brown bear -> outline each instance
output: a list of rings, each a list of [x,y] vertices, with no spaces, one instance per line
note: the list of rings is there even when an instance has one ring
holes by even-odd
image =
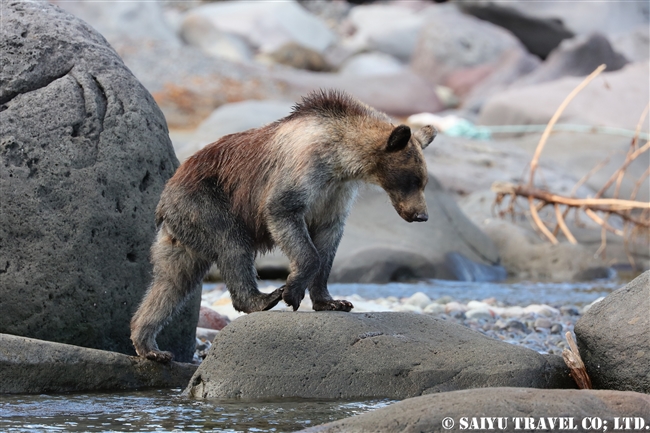
[[[156,335],[193,290],[197,290],[212,263],[216,263],[231,296],[234,309],[248,313],[270,309],[282,299],[296,311],[308,289],[315,310],[349,311],[354,307],[350,302],[332,299],[327,288],[327,281],[348,213],[360,183],[365,182],[378,185],[387,192],[396,211],[407,222],[428,220],[424,191],[428,176],[422,150],[435,138],[436,130],[428,125],[412,135],[407,125],[394,126],[387,116],[339,91],[319,91],[310,94],[294,106],[290,115],[263,127],[225,136],[199,151],[182,164],[166,185],[155,213],[158,236],[152,247],[153,281],[131,322],[131,339],[139,356],[165,362],[171,360],[173,354],[157,349]],[[270,250],[277,245],[290,260],[290,273],[284,286],[268,295],[258,291],[254,261],[256,255]]]

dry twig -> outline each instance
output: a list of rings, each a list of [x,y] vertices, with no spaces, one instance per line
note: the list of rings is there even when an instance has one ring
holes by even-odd
[[[547,125],[545,130],[541,137],[532,160],[531,159],[530,167],[529,186],[532,186],[536,169],[538,165],[539,158],[547,140],[555,124],[564,110],[568,105],[579,92],[606,68],[606,65],[602,64],[593,72],[582,81],[565,99],[558,108]]]

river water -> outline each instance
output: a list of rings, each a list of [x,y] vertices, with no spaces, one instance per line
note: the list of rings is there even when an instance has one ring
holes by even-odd
[[[423,292],[432,299],[447,296],[458,302],[466,303],[472,300],[481,300],[493,298],[506,306],[537,304],[541,303],[553,306],[571,305],[582,306],[589,304],[598,298],[606,296],[626,282],[618,279],[584,282],[552,283],[519,281],[506,283],[467,282],[440,280],[430,280],[412,283],[368,284],[328,284],[329,292],[334,296],[357,294],[366,299],[374,299],[382,297],[394,296],[399,298],[408,297],[417,292]]]
[[[0,396],[0,432],[163,432],[289,432],[355,415],[387,405],[391,400],[376,400],[359,402],[292,400],[258,402],[252,401],[197,401],[182,397],[180,389],[168,390],[153,390],[107,393],[18,396]]]
[[[197,401],[182,397],[180,389],[81,394],[0,396],[0,432],[173,432],[290,432],[372,410],[390,404],[391,400],[347,401],[283,400],[279,401]],[[521,282],[499,283],[474,283],[433,280],[413,283],[369,284],[330,284],[330,292],[335,296],[357,294],[366,299],[374,299],[387,296],[406,297],[418,292],[423,292],[433,299],[448,296],[460,302],[493,298],[505,305],[526,305],[541,303],[557,307],[564,305],[586,305],[622,286],[626,281],[617,279],[584,283],[539,283]]]

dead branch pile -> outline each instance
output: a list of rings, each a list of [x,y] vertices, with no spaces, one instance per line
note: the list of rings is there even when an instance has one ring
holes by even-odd
[[[573,210],[577,222],[579,214],[584,214],[601,227],[601,246],[597,253],[602,253],[606,246],[606,233],[610,232],[623,237],[627,248],[628,240],[639,231],[650,229],[650,203],[636,200],[637,193],[650,174],[650,167],[637,179],[629,199],[619,199],[620,187],[628,166],[635,160],[650,149],[650,141],[639,147],[639,133],[649,107],[644,108],[623,164],[611,175],[609,179],[592,198],[576,198],[574,194],[592,175],[606,165],[608,161],[603,161],[595,167],[577,183],[568,197],[535,187],[534,180],[539,158],[553,127],[570,101],[591,81],[605,69],[605,65],[601,65],[568,95],[553,115],[540,139],[530,165],[528,184],[516,184],[504,182],[495,182],[490,189],[496,193],[495,206],[501,206],[506,198],[510,200],[505,210],[498,213],[502,217],[516,214],[515,201],[518,196],[527,198],[530,216],[535,227],[553,244],[558,244],[557,234],[561,231],[569,242],[576,245],[577,241],[565,223],[568,214]],[[539,212],[546,206],[552,206],[554,210],[555,226],[553,230],[549,229],[539,216]],[[623,229],[613,227],[607,222],[612,215],[620,217],[623,222]],[[613,198],[602,198],[603,194],[615,183]],[[632,257],[628,252],[628,258],[633,266],[635,264]]]

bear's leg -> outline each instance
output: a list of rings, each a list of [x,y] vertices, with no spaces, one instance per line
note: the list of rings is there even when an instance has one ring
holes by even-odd
[[[131,339],[138,355],[150,359],[161,362],[169,362],[173,357],[172,353],[159,350],[156,341],[156,336],[171,317],[184,303],[192,291],[200,287],[202,280],[209,268],[210,262],[172,237],[163,224],[159,231],[157,240],[152,247],[153,281],[137,311],[131,321]]]
[[[248,313],[272,309],[282,299],[283,287],[277,289],[268,295],[258,290],[254,260],[255,254],[252,246],[242,244],[242,240],[247,239],[247,234],[241,233],[228,232],[228,239],[224,239],[223,248],[218,255],[217,264],[223,279],[231,295],[233,306],[237,311]]]
[[[318,274],[320,267],[320,257],[309,235],[303,214],[277,207],[271,211],[269,224],[273,239],[290,260],[290,274],[287,279],[282,298],[294,311],[298,309],[307,289]]]
[[[335,255],[343,233],[344,223],[344,215],[337,216],[333,221],[322,223],[312,230],[312,236],[313,242],[319,253],[321,260],[321,266],[318,274],[309,288],[310,296],[314,310],[319,311],[327,310],[334,311],[344,311],[348,312],[353,308],[353,304],[348,301],[342,300],[336,300],[332,298],[327,288],[327,282]]]

